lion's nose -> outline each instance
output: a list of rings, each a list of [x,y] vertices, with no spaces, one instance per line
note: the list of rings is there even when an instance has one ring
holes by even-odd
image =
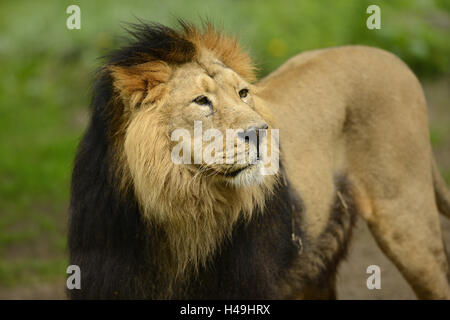
[[[267,123],[263,122],[264,123],[261,123],[255,126],[251,126],[245,131],[255,131],[268,129],[268,127]]]
[[[264,131],[261,132],[260,130],[264,130],[268,129],[268,124],[264,122],[257,125],[253,125],[247,128],[245,131],[238,133],[238,136],[242,139],[247,143],[252,144],[257,147],[256,148],[256,159],[260,159],[260,144],[262,141],[264,135]]]
[[[248,141],[250,137],[254,137],[259,140],[260,136],[260,130],[264,130],[269,128],[268,127],[267,123],[264,122],[257,125],[252,125],[245,130],[245,131],[241,133],[242,138],[244,138],[248,143]],[[257,143],[257,141],[254,142]]]

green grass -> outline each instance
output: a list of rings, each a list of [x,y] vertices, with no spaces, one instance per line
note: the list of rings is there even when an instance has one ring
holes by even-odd
[[[355,43],[374,45],[392,51],[401,57],[420,75],[442,76],[450,73],[450,47],[448,27],[449,2],[443,1],[367,1],[354,0],[336,1],[247,1],[191,0],[188,5],[186,1],[91,1],[1,1],[0,6],[0,267],[0,286],[9,286],[64,277],[66,263],[65,234],[71,167],[77,143],[84,128],[92,73],[100,64],[99,57],[118,44],[118,35],[124,35],[120,22],[137,22],[135,17],[175,25],[176,16],[196,22],[202,17],[209,17],[228,32],[238,35],[260,66],[263,76],[294,54],[309,49]],[[365,26],[365,8],[372,3],[380,4],[382,12],[382,30],[370,31]],[[82,8],[82,30],[69,30],[65,27],[66,7],[74,2]],[[432,132],[432,140],[435,145],[445,141],[438,131]],[[450,180],[450,171],[445,176]]]
[[[44,282],[50,282],[60,280],[65,273],[68,264],[66,259],[54,259],[36,260],[32,258],[24,259],[10,261],[4,261],[0,262],[0,283],[5,286],[11,287],[19,283],[23,284],[32,285],[38,284]]]

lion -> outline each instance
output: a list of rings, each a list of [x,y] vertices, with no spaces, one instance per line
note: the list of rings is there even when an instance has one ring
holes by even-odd
[[[450,216],[450,197],[432,156],[424,94],[417,78],[399,58],[383,50],[364,46],[347,46],[304,52],[292,58],[262,80],[256,81],[254,62],[234,37],[227,36],[207,23],[202,29],[180,20],[180,29],[174,29],[158,24],[140,24],[132,26],[130,43],[110,54],[107,63],[99,70],[93,91],[90,122],[79,146],[73,170],[69,227],[70,263],[81,268],[81,289],[68,290],[69,298],[166,299],[336,299],[336,272],[346,253],[356,216],[366,221],[380,248],[394,262],[420,299],[450,299],[447,261],[437,212]],[[223,133],[230,128],[242,130],[227,144],[213,150],[218,162],[190,161],[207,144],[195,135],[197,121],[203,130],[216,129]],[[181,128],[194,136],[183,140],[182,163],[174,163],[173,151],[179,141],[173,140],[173,133]],[[278,155],[278,170],[264,174],[268,156],[259,150],[264,142],[271,155]],[[257,147],[257,156],[251,162],[248,157],[252,143]],[[243,153],[234,151],[238,140],[245,146]],[[272,139],[278,131],[279,139]]]

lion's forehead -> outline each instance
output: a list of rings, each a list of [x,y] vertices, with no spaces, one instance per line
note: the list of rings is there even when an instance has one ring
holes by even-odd
[[[222,63],[217,60],[206,63],[200,63],[196,62],[192,63],[188,63],[177,68],[170,80],[169,86],[174,90],[181,89],[191,91],[189,90],[195,91],[199,89],[206,92],[213,92],[221,88],[234,87],[238,87],[243,81],[233,70],[227,67]]]

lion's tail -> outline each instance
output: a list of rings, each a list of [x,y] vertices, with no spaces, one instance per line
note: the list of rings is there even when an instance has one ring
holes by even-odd
[[[432,163],[432,172],[435,194],[436,202],[439,210],[442,214],[449,218],[450,218],[450,192],[447,188],[445,182],[441,176],[437,165],[435,160],[433,158]]]

